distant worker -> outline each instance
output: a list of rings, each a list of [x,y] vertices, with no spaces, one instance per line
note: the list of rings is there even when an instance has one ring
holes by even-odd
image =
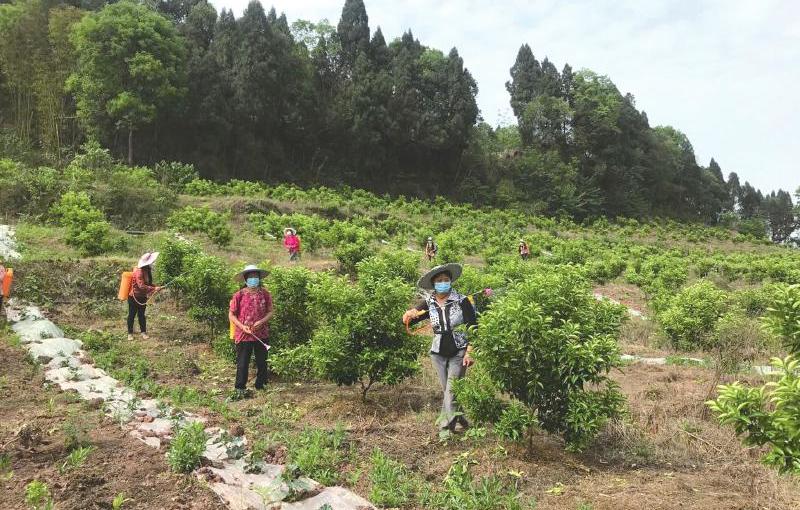
[[[462,273],[462,266],[458,264],[447,264],[433,267],[417,282],[420,288],[431,291],[430,296],[420,304],[404,313],[403,321],[407,326],[429,318],[434,335],[430,350],[430,356],[434,367],[438,374],[443,392],[443,401],[440,415],[437,423],[443,436],[453,432],[457,423],[466,429],[469,425],[455,399],[452,389],[452,381],[464,377],[467,367],[471,366],[473,361],[470,355],[471,348],[465,332],[454,330],[460,325],[473,326],[477,324],[476,312],[469,298],[455,291],[452,286]]]
[[[138,322],[142,339],[148,340],[146,317],[146,309],[148,301],[154,293],[159,291],[163,288],[153,285],[152,267],[159,255],[159,252],[147,252],[139,260],[136,268],[132,271],[130,289],[128,297],[128,314],[127,321],[128,341],[133,339],[134,320],[138,315]]]
[[[284,238],[283,243],[289,254],[289,261],[296,261],[300,259],[301,247],[301,242],[299,236],[296,235],[296,230],[290,227],[284,228]]]
[[[1,260],[0,261],[0,320],[3,320],[3,304],[5,297],[4,285],[5,281],[6,273],[6,269]]]
[[[438,252],[438,245],[434,242],[432,237],[428,237],[425,247],[425,254],[429,262],[433,260],[436,256]]]
[[[525,239],[520,239],[519,246],[519,253],[520,255],[523,260],[528,260],[528,259],[530,255],[530,250],[528,244],[523,240]]]
[[[267,382],[267,357],[269,329],[268,324],[274,313],[272,298],[270,292],[263,287],[263,280],[268,272],[253,265],[248,265],[238,274],[239,280],[245,284],[243,288],[235,293],[231,300],[229,310],[229,320],[235,326],[234,336],[237,368],[234,394],[230,400],[236,400],[249,396],[246,387],[251,356],[254,356],[257,369],[255,384],[257,390],[264,389]]]

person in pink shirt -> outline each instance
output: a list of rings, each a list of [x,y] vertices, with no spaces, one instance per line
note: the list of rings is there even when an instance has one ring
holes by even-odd
[[[0,259],[0,320],[4,319],[3,314],[3,307],[4,295],[2,291],[3,287],[4,280],[6,275],[6,269]]]
[[[262,282],[268,272],[253,265],[248,265],[238,275],[239,279],[244,282],[245,286],[234,294],[231,300],[229,310],[229,319],[235,327],[234,338],[236,346],[236,358],[237,368],[234,399],[242,398],[247,395],[246,386],[251,355],[254,355],[257,368],[255,387],[258,391],[266,386],[267,378],[267,366],[266,362],[268,346],[269,328],[268,324],[274,313],[272,298],[270,292],[264,288]]]
[[[300,256],[301,246],[300,238],[297,235],[295,229],[289,227],[284,230],[284,238],[283,242],[285,247],[289,253],[289,260],[294,261],[299,260]]]

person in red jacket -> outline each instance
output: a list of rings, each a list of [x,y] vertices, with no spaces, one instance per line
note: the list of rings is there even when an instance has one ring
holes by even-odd
[[[231,300],[229,310],[229,320],[235,326],[234,339],[236,346],[236,355],[237,369],[235,385],[235,392],[231,399],[236,400],[247,395],[246,386],[251,355],[255,357],[257,369],[255,388],[259,390],[265,387],[267,380],[267,367],[266,362],[268,346],[269,328],[268,324],[274,313],[271,293],[263,287],[262,281],[267,272],[254,265],[248,265],[237,275],[246,285],[234,294]]]
[[[3,307],[4,295],[2,290],[4,281],[6,274],[6,269],[0,259],[0,320],[4,320],[3,313]]]
[[[297,236],[295,229],[289,227],[284,230],[284,238],[283,243],[289,254],[289,260],[294,261],[299,260],[301,251],[301,244],[299,236]]]
[[[146,340],[150,337],[147,335],[146,308],[148,299],[156,292],[163,288],[153,285],[152,267],[159,255],[159,252],[147,252],[139,260],[136,267],[133,271],[128,299],[128,314],[127,321],[128,339],[132,341],[133,337],[134,320],[138,315],[138,321],[142,338]]]

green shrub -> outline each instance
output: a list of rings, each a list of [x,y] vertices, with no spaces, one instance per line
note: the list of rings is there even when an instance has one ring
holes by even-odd
[[[357,264],[366,258],[370,255],[370,244],[363,240],[359,240],[354,242],[346,242],[339,245],[334,252],[334,256],[339,264],[340,271],[345,274],[355,275]]]
[[[167,459],[171,469],[175,472],[180,473],[188,473],[192,471],[200,465],[201,456],[206,447],[207,435],[201,422],[194,422],[180,429],[172,440],[167,455]]]
[[[275,313],[270,323],[271,337],[271,344],[274,350],[270,355],[277,357],[282,356],[283,351],[298,345],[305,344],[311,339],[318,318],[313,313],[309,313],[309,289],[315,278],[314,273],[303,267],[292,267],[288,268],[276,266],[270,269],[270,273],[265,280],[264,284],[271,294],[276,306]]]
[[[171,228],[179,231],[188,232],[204,232],[217,246],[224,247],[229,245],[232,238],[228,216],[212,211],[206,207],[198,208],[188,206],[178,211],[175,211],[167,220],[167,225]]]
[[[225,194],[225,189],[223,186],[208,180],[202,179],[195,179],[188,182],[184,187],[183,192],[189,195],[198,196],[213,196]]]
[[[736,310],[725,314],[717,321],[714,328],[712,345],[716,367],[721,373],[734,373],[744,364],[752,362],[758,355],[764,351],[768,343],[768,337],[757,320],[745,315],[740,311]]]
[[[103,210],[112,223],[123,229],[136,229],[153,228],[161,225],[177,200],[173,192],[156,181],[149,169],[142,167],[130,167],[119,165],[109,171],[96,174],[94,183],[89,191],[93,202]]]
[[[197,252],[187,256],[183,261],[183,270],[175,283],[185,292],[184,299],[190,304],[189,315],[192,319],[209,327],[213,338],[219,332],[226,330],[228,326],[228,306],[232,295],[235,290],[234,277],[234,272],[230,265],[218,258]]]
[[[156,163],[153,169],[153,176],[161,185],[177,193],[183,192],[187,184],[198,178],[198,174],[193,165],[179,162],[171,162],[161,161]]]
[[[527,436],[530,430],[536,423],[536,419],[531,413],[530,409],[518,401],[513,401],[510,405],[503,409],[495,426],[495,431],[497,435],[507,440],[518,442],[523,441]]]
[[[395,508],[407,506],[412,504],[415,486],[412,474],[405,465],[386,456],[381,450],[376,448],[371,455],[371,467],[369,475],[371,486],[369,498],[371,502],[382,507],[390,507]]]
[[[200,248],[190,242],[185,241],[175,238],[168,238],[162,244],[160,248],[160,254],[158,264],[158,270],[160,275],[165,282],[169,282],[174,281],[174,287],[181,288],[181,283],[178,279],[186,270],[187,261],[192,257],[201,253]]]
[[[775,287],[770,305],[767,310],[767,316],[764,322],[767,328],[782,339],[789,352],[796,355],[800,355],[800,284],[780,285]]]
[[[538,424],[549,432],[561,434],[571,449],[580,449],[588,443],[608,419],[616,416],[621,411],[623,396],[607,376],[610,370],[621,365],[617,339],[625,312],[623,307],[593,298],[588,283],[574,267],[544,268],[513,286],[484,313],[474,342],[477,359],[500,389],[527,407],[531,416],[536,415]]]
[[[360,280],[353,286],[343,279],[330,277],[320,279],[312,292],[312,303],[311,310],[320,320],[321,327],[315,332],[309,347],[312,353],[314,371],[319,377],[344,385],[360,384],[363,398],[374,383],[396,384],[419,371],[419,356],[423,351],[421,338],[407,334],[400,320],[412,296],[412,288],[398,279]]]
[[[418,268],[419,264],[419,257],[415,254],[399,250],[386,251],[367,257],[356,264],[358,279],[369,279],[375,281],[386,279],[398,278],[408,284],[415,284],[419,276]]]
[[[766,446],[770,449],[763,459],[764,463],[777,469],[782,473],[800,474],[800,415],[797,404],[800,400],[800,362],[790,356],[784,359],[774,358],[770,363],[780,372],[780,378],[777,382],[768,384],[760,388],[749,387],[737,382],[730,385],[720,385],[718,399],[707,402],[721,424],[732,426],[746,446]]]
[[[672,298],[665,310],[657,316],[673,347],[680,349],[689,350],[711,346],[712,334],[717,321],[726,310],[728,297],[726,293],[707,281],[700,281],[683,289]]]
[[[25,486],[25,501],[31,510],[54,510],[54,503],[48,487],[45,483],[37,480],[33,480]]]
[[[481,364],[469,370],[466,377],[453,380],[453,390],[456,398],[469,420],[476,425],[485,425],[497,422],[503,413],[503,403],[498,397],[499,388],[481,368]]]
[[[66,243],[75,247],[84,255],[98,255],[110,251],[116,244],[113,238],[110,225],[105,219],[103,213],[92,205],[89,196],[84,192],[74,192],[70,191],[61,196],[61,200],[51,209],[51,213],[58,219],[60,224],[67,229]]]

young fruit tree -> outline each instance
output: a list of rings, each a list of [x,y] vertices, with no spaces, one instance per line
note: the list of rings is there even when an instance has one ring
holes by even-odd
[[[620,355],[617,339],[625,313],[624,308],[605,301],[596,301],[591,294],[589,284],[576,268],[561,266],[539,271],[515,284],[482,314],[474,341],[477,362],[498,388],[517,402],[504,410],[497,423],[506,437],[521,439],[526,436],[531,440],[533,427],[540,426],[547,431],[563,436],[569,449],[579,450],[585,447],[608,420],[618,415],[623,409],[624,397],[614,382],[607,377],[610,370],[621,365]],[[508,428],[523,427],[516,433]]]
[[[777,371],[779,378],[760,387],[753,387],[737,382],[730,385],[719,385],[719,397],[706,403],[715,412],[720,423],[732,426],[738,436],[743,436],[742,441],[749,446],[768,446],[769,450],[763,459],[764,463],[777,469],[782,473],[800,474],[800,285],[781,285],[776,291],[764,322],[767,329],[782,338],[790,354],[783,359],[773,358],[770,363]]]

